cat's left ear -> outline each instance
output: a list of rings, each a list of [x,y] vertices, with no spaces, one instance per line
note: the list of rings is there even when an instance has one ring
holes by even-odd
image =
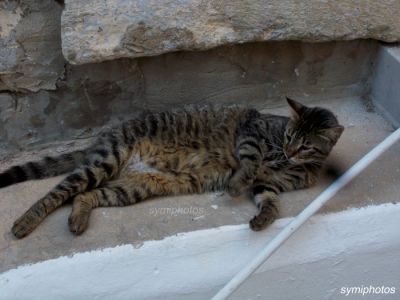
[[[338,125],[338,126],[326,129],[323,129],[319,131],[319,135],[330,140],[333,144],[337,144],[336,143],[340,137],[344,130],[344,127],[340,125]]]
[[[300,116],[302,111],[305,106],[298,102],[294,100],[287,97],[286,98],[286,99],[291,109],[292,117],[295,120],[299,119]]]

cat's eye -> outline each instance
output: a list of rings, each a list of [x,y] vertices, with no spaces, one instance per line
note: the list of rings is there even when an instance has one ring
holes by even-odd
[[[306,144],[301,145],[299,149],[297,150],[300,152],[307,152],[309,154],[313,154],[317,153],[322,154],[322,151],[319,149],[313,146],[311,143],[309,144],[306,143]]]
[[[291,136],[286,132],[285,133],[285,137],[288,142],[291,140]]]
[[[306,145],[301,145],[298,150],[299,151],[306,151],[310,149],[311,148]]]

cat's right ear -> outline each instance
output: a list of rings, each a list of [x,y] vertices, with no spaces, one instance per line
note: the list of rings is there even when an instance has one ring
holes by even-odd
[[[331,128],[325,129],[323,129],[318,132],[321,137],[326,139],[330,141],[331,143],[336,144],[336,143],[340,137],[344,130],[344,127],[340,125],[338,125],[336,126]]]
[[[304,106],[300,103],[294,100],[287,97],[286,98],[286,99],[291,109],[291,113],[293,121],[294,120],[298,120],[300,117],[301,112]]]

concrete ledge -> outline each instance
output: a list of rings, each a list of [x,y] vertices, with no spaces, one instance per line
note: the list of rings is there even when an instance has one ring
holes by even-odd
[[[400,41],[400,27],[399,22],[400,2],[391,0],[369,1],[357,1],[351,0],[329,1],[312,0],[308,1],[283,0],[205,0],[201,1],[195,0],[146,0],[106,0],[102,1],[92,0],[86,1],[66,0],[62,18],[62,51],[67,60],[75,65],[127,57],[151,56],[179,50],[202,50],[226,44],[241,43],[254,41],[299,40],[316,42],[338,40],[366,39],[370,38],[389,42]]]
[[[191,299],[208,299],[226,282],[257,254],[259,250],[281,230],[291,219],[281,219],[268,230],[257,233],[251,232],[246,225],[228,226],[179,234],[159,241],[149,241],[138,247],[128,245],[77,254],[71,257],[63,257],[31,265],[24,266],[0,274],[0,287],[3,299],[109,299],[162,299],[166,300]],[[230,299],[338,299],[344,296],[342,287],[357,286],[369,286],[394,288],[392,292],[362,295],[364,299],[397,299],[400,288],[398,278],[400,241],[398,237],[400,206],[392,203],[326,215],[315,216],[281,247]],[[353,299],[357,295],[348,295]]]
[[[372,89],[371,95],[375,105],[395,127],[400,127],[400,46],[381,46],[379,49],[376,61],[376,67],[374,71]]]
[[[33,233],[21,240],[17,240],[10,232],[13,222],[33,204],[57,184],[62,178],[55,178],[27,182],[0,189],[0,211],[2,215],[0,222],[0,273],[22,265],[93,250],[112,247],[123,244],[132,244],[135,248],[150,240],[160,240],[179,233],[230,225],[247,224],[257,211],[255,206],[250,199],[233,199],[226,194],[219,193],[173,197],[164,197],[147,201],[140,204],[125,207],[97,208],[92,212],[88,230],[82,235],[78,237],[69,232],[67,222],[71,207],[67,204],[50,215]],[[392,130],[382,117],[375,113],[368,112],[360,99],[352,98],[331,99],[330,101],[314,101],[311,105],[328,107],[338,115],[340,122],[346,128],[331,156],[332,161],[345,170],[388,135]],[[399,200],[400,190],[399,179],[400,169],[398,164],[400,143],[390,149],[341,192],[319,212],[324,213],[342,211],[350,207],[362,207],[368,205],[395,202]],[[321,179],[319,183],[312,188],[281,194],[281,209],[280,214],[282,218],[295,216],[326,187],[330,180]],[[9,166],[36,159],[45,155],[50,155],[75,149],[73,145],[66,145],[62,148],[47,149],[39,153],[25,153],[18,155],[12,160],[0,161],[0,172]],[[287,107],[275,109],[266,109],[265,112],[284,115],[289,113]]]

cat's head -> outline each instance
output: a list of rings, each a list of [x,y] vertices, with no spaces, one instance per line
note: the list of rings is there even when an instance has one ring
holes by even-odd
[[[292,163],[309,163],[313,162],[317,163],[321,162],[327,157],[331,150],[338,140],[345,128],[339,124],[337,119],[332,112],[326,109],[318,107],[308,107],[294,100],[287,98],[288,103],[291,108],[292,116],[286,127],[283,148],[286,156]]]

